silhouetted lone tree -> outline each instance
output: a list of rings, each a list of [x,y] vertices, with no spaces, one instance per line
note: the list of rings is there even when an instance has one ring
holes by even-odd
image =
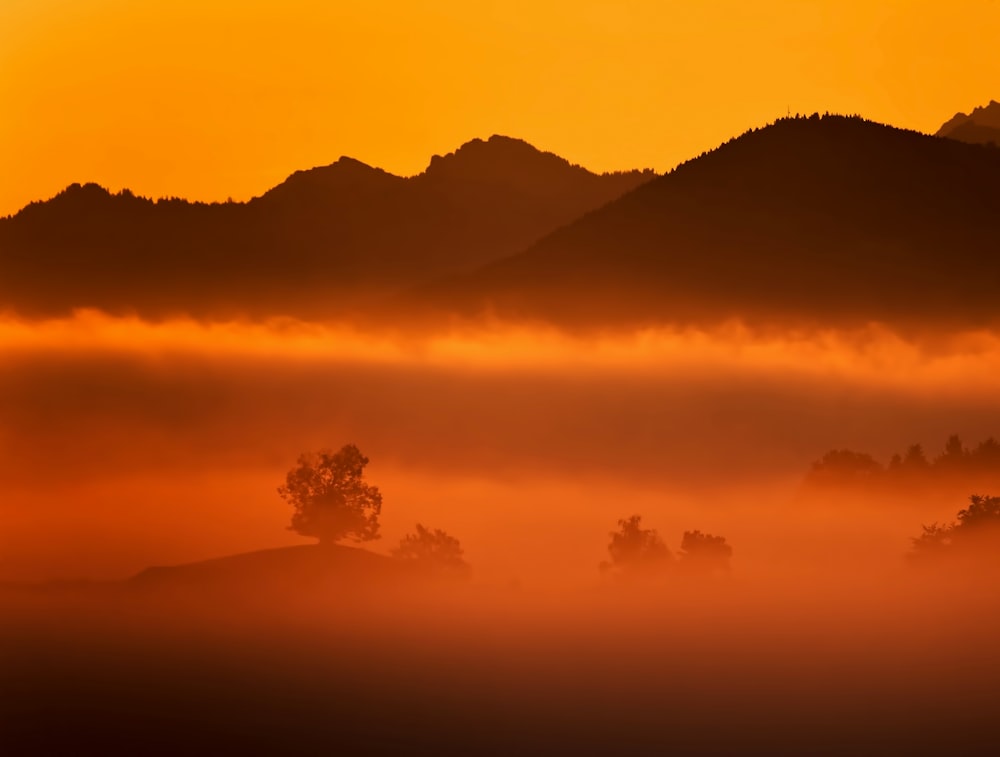
[[[610,562],[602,562],[600,567],[603,571],[613,568],[632,573],[654,571],[668,566],[673,561],[670,551],[654,529],[644,529],[641,525],[641,516],[633,514],[630,518],[618,520],[619,530],[611,533],[611,540],[608,546],[608,551],[611,558]]]
[[[322,543],[334,543],[350,536],[357,543],[379,538],[379,517],[383,498],[377,487],[368,484],[363,480],[364,470],[369,461],[352,443],[333,453],[328,450],[300,456],[295,467],[287,474],[285,484],[278,488],[279,495],[294,508],[290,529],[304,536],[315,537]]]
[[[686,568],[701,573],[728,572],[731,566],[730,562],[733,550],[724,537],[706,534],[696,530],[684,532],[681,545],[680,563]]]
[[[392,555],[398,559],[408,561],[421,568],[430,571],[441,571],[459,574],[468,573],[469,567],[464,558],[464,553],[459,540],[440,529],[430,529],[418,523],[415,532],[404,536],[397,547],[392,550]]]
[[[968,507],[959,511],[955,522],[943,525],[935,523],[929,526],[922,526],[923,532],[920,536],[912,539],[913,547],[910,558],[918,562],[928,562],[943,558],[988,559],[1000,562],[1000,506],[1000,497],[972,495]]]

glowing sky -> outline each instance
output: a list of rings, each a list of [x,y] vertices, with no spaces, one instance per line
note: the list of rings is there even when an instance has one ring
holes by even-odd
[[[211,200],[257,195],[296,169],[330,163],[343,153],[403,175],[421,171],[431,154],[448,152],[472,137],[501,133],[522,138],[598,171],[647,165],[662,171],[752,126],[791,112],[853,112],[901,126],[932,131],[950,116],[999,96],[1000,60],[994,49],[1000,26],[1000,1],[910,2],[690,0],[588,0],[477,2],[437,0],[2,0],[0,12],[0,213],[10,213],[32,200],[48,197],[73,181],[96,181],[116,190],[126,185],[141,194]]]

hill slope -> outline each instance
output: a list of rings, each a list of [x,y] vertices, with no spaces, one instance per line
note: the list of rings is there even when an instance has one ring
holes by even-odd
[[[129,587],[145,590],[197,591],[216,590],[254,594],[271,591],[308,591],[329,586],[339,586],[341,591],[354,590],[363,591],[374,584],[403,580],[406,566],[399,561],[363,549],[337,545],[310,544],[262,550],[175,566],[147,568],[128,581]]]
[[[1000,271],[1000,151],[904,131],[853,117],[786,119],[733,140],[554,233],[520,254],[419,290],[413,298],[432,309],[545,319],[569,326],[684,320],[719,320],[730,317],[828,321],[993,320],[1000,312],[994,289]]]
[[[0,219],[0,305],[27,314],[58,314],[82,306],[160,316],[169,314],[329,316],[359,307],[393,290],[513,254],[554,229],[615,198],[652,177],[652,173],[632,172],[599,176],[518,140],[495,136],[487,141],[475,140],[444,157],[435,156],[425,173],[409,178],[398,177],[345,157],[329,166],[296,173],[279,186],[250,202],[207,205],[176,200],[152,202],[125,192],[114,196],[96,185],[74,185],[47,202],[33,203],[12,218]]]

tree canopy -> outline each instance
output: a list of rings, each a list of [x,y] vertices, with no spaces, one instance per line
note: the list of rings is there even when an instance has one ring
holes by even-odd
[[[315,537],[322,543],[333,543],[349,537],[358,543],[379,538],[379,518],[383,498],[377,487],[364,482],[364,469],[369,461],[354,444],[347,444],[336,453],[326,450],[301,455],[295,467],[287,474],[285,484],[278,488],[279,495],[294,508],[290,529],[304,536]]]
[[[639,570],[645,571],[664,567],[672,561],[672,555],[656,530],[642,528],[640,515],[632,515],[631,517],[618,520],[619,529],[610,534],[611,538],[608,548],[610,562],[601,564],[603,569],[615,568],[631,572]]]

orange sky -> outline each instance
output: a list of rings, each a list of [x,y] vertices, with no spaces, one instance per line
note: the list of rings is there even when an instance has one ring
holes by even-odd
[[[716,0],[696,3],[659,0],[486,1],[304,0],[2,0],[0,15],[0,213],[11,213],[33,199],[47,198],[71,182],[88,180],[153,196],[175,195],[208,200],[247,198],[272,186],[294,170],[331,162],[343,153],[403,175],[421,171],[431,154],[447,152],[473,137],[499,133],[517,136],[598,171],[645,165],[662,171],[730,137],[792,110],[854,112],[902,126],[932,131],[954,113],[1000,97],[1000,58],[994,51],[1000,27],[1000,2],[985,0],[871,2],[764,0]]]

